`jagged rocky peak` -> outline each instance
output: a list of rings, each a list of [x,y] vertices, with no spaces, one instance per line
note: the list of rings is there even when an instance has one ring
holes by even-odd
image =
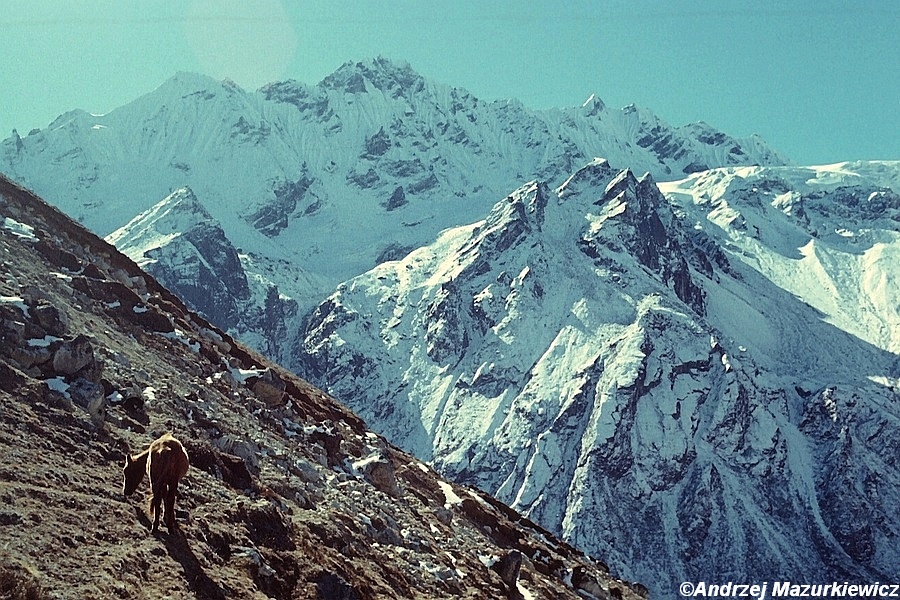
[[[649,173],[638,179],[630,169],[625,169],[620,172],[607,186],[602,203],[616,202],[624,206],[623,213],[628,213],[632,219],[639,219],[648,213],[652,213],[667,220],[671,210],[668,203],[662,195]]]
[[[539,231],[543,225],[546,206],[553,193],[544,182],[529,182],[511,194],[503,201],[496,204],[482,224],[474,230],[471,240],[471,246],[481,252],[488,251],[491,255],[495,256],[510,249],[521,241],[523,235],[531,231]]]
[[[544,210],[550,197],[553,193],[545,182],[539,181],[532,181],[521,187],[515,192],[506,198],[506,202],[497,206],[500,207],[505,206],[510,208],[518,215],[530,215],[535,224],[539,225],[542,219]]]
[[[591,94],[581,107],[586,117],[587,116],[597,116],[606,110],[606,105],[599,97],[594,94]]]
[[[425,85],[425,80],[406,62],[394,62],[383,57],[378,57],[369,61],[344,63],[337,71],[323,79],[319,85],[327,89],[341,90],[353,94],[367,93],[371,89],[376,89],[386,93],[391,92],[395,97],[421,91]]]
[[[679,227],[672,207],[662,194],[649,173],[638,179],[627,169],[619,173],[608,185],[603,197],[596,203],[602,207],[602,214],[593,219],[593,224],[582,235],[579,245],[584,252],[595,259],[601,259],[606,248],[635,258],[639,264],[658,274],[664,284],[671,285],[678,297],[700,315],[705,313],[704,291],[693,281],[685,250],[688,245],[684,238],[683,227]],[[618,268],[627,270],[627,266],[620,264]]]
[[[570,196],[596,193],[598,197],[604,193],[610,181],[616,175],[616,171],[605,158],[596,158],[589,163],[579,169],[566,180],[556,191],[561,200]]]

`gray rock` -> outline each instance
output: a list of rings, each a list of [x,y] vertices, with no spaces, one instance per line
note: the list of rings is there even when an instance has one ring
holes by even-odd
[[[68,315],[55,306],[45,302],[40,302],[35,306],[31,307],[30,313],[36,322],[45,330],[48,335],[59,337],[63,336],[66,332],[68,325]]]
[[[94,355],[93,346],[90,339],[84,335],[80,335],[70,341],[65,341],[55,349],[53,356],[53,369],[57,374],[64,375],[73,375],[81,371],[91,365],[94,361]]]

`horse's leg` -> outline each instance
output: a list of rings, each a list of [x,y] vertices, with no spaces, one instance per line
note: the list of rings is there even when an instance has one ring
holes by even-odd
[[[175,508],[174,508],[176,497],[177,487],[177,483],[169,484],[165,500],[165,520],[167,528],[170,532],[174,531],[177,528],[175,516]]]
[[[151,490],[152,494],[150,508],[151,515],[153,516],[153,523],[151,532],[156,533],[158,530],[160,519],[160,506],[163,499],[163,487],[155,482],[152,482]]]

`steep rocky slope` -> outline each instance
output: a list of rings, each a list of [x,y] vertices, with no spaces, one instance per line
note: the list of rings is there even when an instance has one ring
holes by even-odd
[[[682,580],[891,580],[900,564],[900,444],[900,361],[896,348],[900,198],[894,190],[899,163],[871,163],[814,168],[722,169],[666,185],[667,198],[652,180],[595,160],[555,189],[541,182],[528,183],[497,204],[484,220],[445,232],[434,242],[343,284],[313,312],[302,346],[303,372],[354,407],[377,430],[449,476],[487,490],[557,534],[647,584],[655,595],[668,598]]]
[[[0,588],[6,598],[14,587],[31,598],[436,598],[467,597],[638,598],[643,590],[610,577],[608,570],[485,494],[441,480],[432,470],[367,430],[364,423],[331,397],[252,352],[196,314],[123,255],[23,189],[0,178],[0,552]],[[184,440],[193,466],[180,487],[179,531],[150,536],[145,501],[122,498],[120,465],[127,451],[136,452],[167,430]]]

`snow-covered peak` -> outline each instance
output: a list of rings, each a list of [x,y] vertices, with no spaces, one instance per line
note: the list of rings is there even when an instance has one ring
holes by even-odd
[[[596,116],[603,112],[606,108],[605,103],[597,96],[595,94],[591,94],[581,107],[585,115],[591,117]]]
[[[89,116],[87,112],[81,109],[72,109],[61,114],[48,125],[48,129],[53,130],[58,129],[60,126],[73,120]]]
[[[226,82],[195,72],[180,71],[164,82],[159,89],[177,89],[182,91],[191,92],[202,90],[215,90],[224,86]]]
[[[395,62],[383,57],[378,57],[372,60],[345,63],[336,71],[324,78],[319,85],[326,89],[339,90],[354,94],[364,93],[373,88],[386,93],[392,93],[397,96],[422,89],[424,85],[424,78],[415,71],[407,62]]]
[[[572,174],[556,191],[561,199],[574,195],[582,195],[595,194],[599,197],[605,193],[606,187],[616,172],[605,158],[596,158],[589,163]]]
[[[130,253],[139,253],[143,255],[144,251],[165,245],[172,237],[176,237],[191,231],[197,227],[210,225],[214,220],[188,186],[175,191],[146,211],[138,215],[128,223],[107,237],[107,241],[118,246],[127,241]]]
[[[375,428],[446,473],[496,494],[536,521],[651,587],[662,598],[681,581],[708,580],[727,572],[744,580],[763,580],[776,572],[880,579],[895,571],[900,479],[890,462],[900,449],[896,439],[897,350],[877,332],[896,331],[898,236],[880,221],[870,236],[882,240],[863,253],[840,253],[801,231],[777,199],[796,192],[837,224],[835,206],[851,205],[846,183],[856,181],[852,197],[890,209],[889,193],[845,165],[834,169],[724,169],[664,186],[665,196],[650,176],[636,178],[632,169],[616,173],[598,159],[574,174],[554,192],[529,183],[498,202],[483,221],[445,231],[437,240],[342,284],[309,318],[300,370],[343,398]],[[815,303],[825,298],[841,308],[858,304],[858,329],[876,333],[871,343]],[[529,206],[544,206],[544,226],[537,227]]]

